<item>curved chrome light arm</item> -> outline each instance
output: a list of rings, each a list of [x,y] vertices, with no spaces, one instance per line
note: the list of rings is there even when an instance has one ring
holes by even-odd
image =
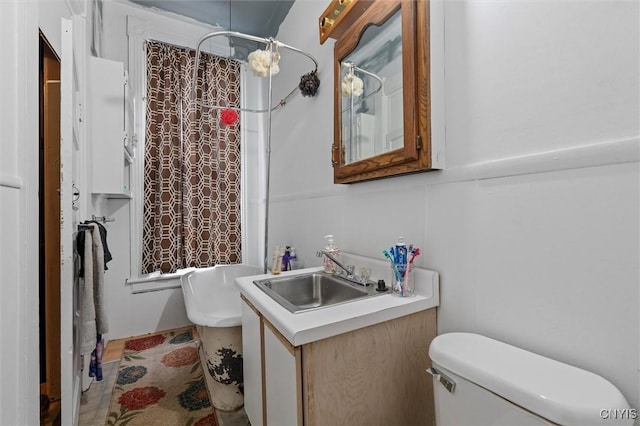
[[[207,104],[196,99],[195,94],[196,88],[197,74],[200,60],[201,44],[208,39],[217,36],[230,36],[240,38],[265,44],[268,46],[272,44],[276,44],[276,46],[288,49],[301,54],[310,59],[314,64],[314,72],[317,72],[318,67],[318,63],[312,55],[297,48],[293,47],[271,38],[264,38],[233,31],[216,31],[207,34],[200,38],[197,44],[196,51],[196,58],[193,71],[192,94],[193,101],[197,104],[205,108],[220,109],[228,109],[245,112],[262,113],[272,111],[285,105],[298,89],[297,85],[290,93],[269,109],[255,109],[236,107],[231,107]]]

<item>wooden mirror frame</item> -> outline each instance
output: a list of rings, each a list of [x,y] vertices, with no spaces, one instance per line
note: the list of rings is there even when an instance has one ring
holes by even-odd
[[[334,142],[332,146],[332,162],[334,169],[334,183],[350,183],[430,170],[431,166],[430,98],[429,11],[429,0],[377,0],[369,4],[361,15],[340,32],[334,47]],[[342,124],[341,103],[341,60],[349,55],[356,47],[363,33],[369,25],[381,25],[398,10],[401,10],[402,40],[402,62],[404,147],[348,164],[344,163],[344,146],[341,135]]]

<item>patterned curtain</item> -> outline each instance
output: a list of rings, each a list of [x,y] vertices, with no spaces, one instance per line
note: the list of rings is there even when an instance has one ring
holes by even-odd
[[[219,118],[220,110],[201,107],[190,101],[195,51],[149,40],[146,44],[147,56],[147,93],[144,188],[142,274],[157,271],[169,273],[185,267],[206,267],[221,263],[241,263],[240,188],[240,128],[238,122],[233,125],[223,125]],[[196,95],[208,104],[238,107],[240,102],[240,64],[234,60],[203,54],[200,59]]]

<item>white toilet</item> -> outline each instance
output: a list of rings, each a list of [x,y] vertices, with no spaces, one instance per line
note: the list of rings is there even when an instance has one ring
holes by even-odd
[[[619,390],[607,380],[595,374],[515,347],[477,334],[465,333],[448,333],[435,337],[430,346],[429,353],[433,367],[426,371],[433,375],[437,426],[491,425],[512,426],[554,425],[632,425],[638,411],[631,409]]]

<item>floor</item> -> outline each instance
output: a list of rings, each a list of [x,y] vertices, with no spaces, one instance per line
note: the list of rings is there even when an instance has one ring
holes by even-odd
[[[81,399],[79,426],[101,426],[105,425],[110,403],[112,391],[116,381],[119,363],[126,339],[109,341],[103,355],[102,361],[103,375],[103,381],[94,381],[87,391],[83,392]],[[232,413],[216,410],[216,415],[219,426],[251,426],[244,409]]]
[[[117,375],[119,363],[119,359],[107,362],[103,361],[103,380],[93,382],[87,391],[83,392],[81,399],[79,423],[80,426],[104,425],[107,417],[113,388]]]

